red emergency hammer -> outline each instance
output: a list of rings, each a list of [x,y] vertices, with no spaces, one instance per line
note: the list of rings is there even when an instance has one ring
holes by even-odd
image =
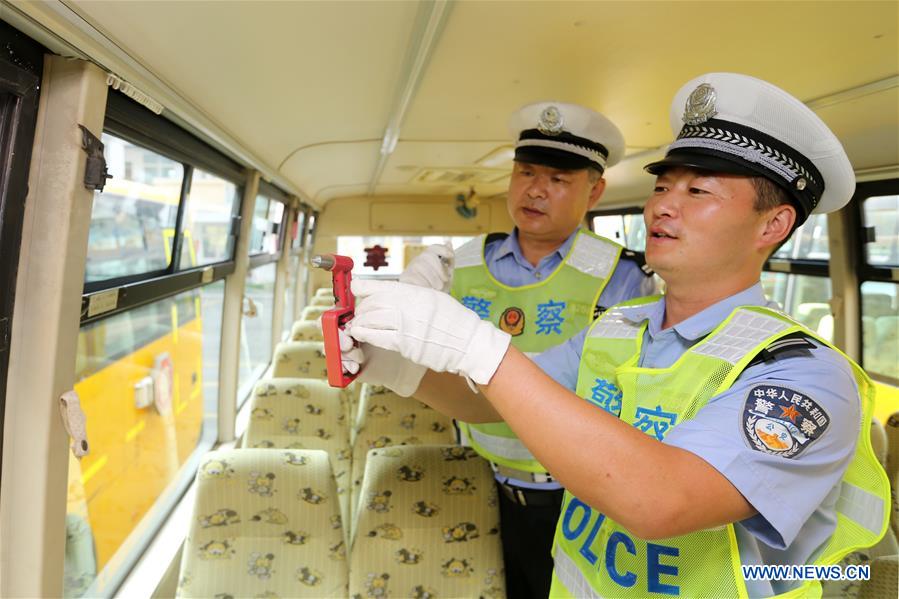
[[[332,273],[332,284],[336,307],[323,313],[321,318],[329,386],[342,388],[348,386],[359,374],[346,374],[342,367],[338,330],[345,328],[346,323],[354,317],[355,299],[351,290],[351,272],[354,264],[352,259],[345,256],[333,254],[324,254],[314,256],[311,261],[312,266],[327,270]]]

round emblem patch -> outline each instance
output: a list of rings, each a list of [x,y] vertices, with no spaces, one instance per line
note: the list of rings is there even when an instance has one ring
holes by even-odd
[[[829,415],[813,400],[806,395],[781,386],[762,384],[751,389],[745,401],[742,416],[742,428],[745,438],[752,448],[758,451],[787,458],[792,458],[800,454],[823,434],[829,426]]]
[[[522,334],[525,326],[525,317],[524,313],[520,308],[514,307],[509,307],[502,313],[499,324],[500,329],[514,337]]]
[[[707,83],[703,83],[692,91],[686,102],[684,114],[682,120],[689,125],[697,125],[703,123],[718,114],[715,105],[717,97],[715,89]]]
[[[549,106],[540,113],[538,125],[538,130],[545,135],[557,135],[562,132],[564,121],[562,114],[556,106]]]

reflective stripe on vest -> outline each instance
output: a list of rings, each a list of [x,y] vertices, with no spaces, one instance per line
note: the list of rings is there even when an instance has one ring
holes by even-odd
[[[799,332],[839,352],[829,344],[782,313],[756,306],[738,308],[703,340],[688,350],[670,368],[658,369],[636,367],[646,323],[625,323],[628,309],[658,300],[640,299],[609,310],[610,322],[604,324],[605,314],[593,327],[585,340],[578,380],[578,395],[661,441],[674,427],[694,416],[711,398],[729,388],[754,357],[777,339]],[[555,539],[557,561],[564,568],[554,578],[551,597],[590,596],[583,587],[592,588],[592,596],[639,597],[677,594],[694,597],[747,596],[733,524],[653,542],[644,541],[566,492]],[[887,529],[889,490],[887,476],[871,451],[869,431],[874,392],[869,378],[848,357],[859,388],[862,414],[855,452],[841,484],[836,528],[811,565],[828,565],[836,563],[849,552],[875,544]],[[816,581],[810,581],[789,593],[821,593]],[[557,560],[562,553],[568,560]]]
[[[487,236],[481,235],[465,244],[456,251],[452,295],[482,317],[512,335],[512,344],[530,357],[569,339],[591,323],[596,303],[616,266],[623,247],[584,230],[578,230],[570,249],[558,267],[541,282],[512,288],[497,281],[485,266],[484,251]],[[459,427],[479,454],[494,463],[525,472],[547,475],[546,471],[518,439],[505,423],[471,424],[460,422]]]

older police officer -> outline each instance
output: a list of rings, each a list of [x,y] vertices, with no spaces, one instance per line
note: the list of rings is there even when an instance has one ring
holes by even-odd
[[[837,210],[848,202],[855,184],[852,168],[838,140],[818,117],[796,99],[771,84],[743,75],[715,72],[687,82],[674,99],[671,121],[678,136],[664,159],[646,167],[658,180],[644,211],[648,234],[647,261],[667,282],[666,296],[629,301],[609,309],[584,335],[573,395],[509,344],[509,336],[482,322],[444,295],[400,284],[361,282],[353,288],[362,299],[349,332],[358,339],[393,350],[433,370],[462,374],[480,385],[486,399],[431,386],[438,375],[425,375],[417,395],[444,409],[488,419],[497,412],[567,490],[555,538],[552,596],[768,596],[792,590],[805,595],[819,593],[817,581],[745,580],[739,565],[833,564],[850,550],[874,544],[886,529],[889,488],[885,473],[874,458],[867,435],[873,401],[872,385],[862,370],[832,346],[785,315],[767,307],[758,279],[766,258],[810,214]],[[547,368],[566,362],[543,355]]]
[[[626,145],[620,131],[608,118],[588,108],[563,102],[538,102],[524,106],[510,118],[510,130],[516,138],[514,161],[507,197],[507,207],[515,227],[512,232],[479,236],[457,249],[453,273],[444,266],[451,253],[441,246],[433,246],[412,262],[400,277],[401,282],[451,291],[452,296],[481,317],[512,336],[512,345],[531,356],[569,339],[590,324],[597,315],[615,303],[654,292],[653,280],[640,255],[582,228],[586,213],[598,203],[605,187],[604,170],[621,160]],[[513,597],[545,597],[550,587],[552,564],[550,549],[564,493],[560,485],[502,421],[460,423],[461,430],[475,450],[492,463],[499,491],[507,593]],[[366,375],[363,380],[381,381]]]

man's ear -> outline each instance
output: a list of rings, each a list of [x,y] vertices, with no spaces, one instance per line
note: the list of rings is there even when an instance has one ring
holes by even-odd
[[[761,237],[759,240],[761,247],[766,247],[771,248],[776,247],[782,242],[790,236],[797,218],[796,208],[789,204],[783,204],[774,208],[769,212],[765,221]]]
[[[606,186],[606,180],[601,176],[593,185],[590,191],[590,196],[588,206],[588,211],[593,209],[597,205]]]

